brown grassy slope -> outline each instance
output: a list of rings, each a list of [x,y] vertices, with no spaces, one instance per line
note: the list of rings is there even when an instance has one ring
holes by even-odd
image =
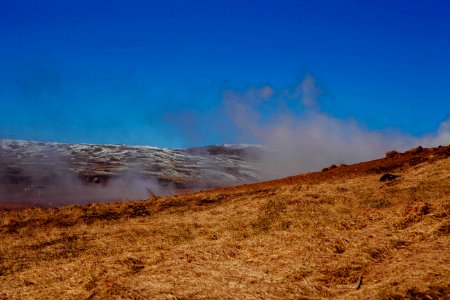
[[[413,299],[445,298],[450,292],[450,148],[444,147],[433,150],[418,150],[363,164],[333,168],[329,170],[265,183],[143,201],[66,207],[57,209],[30,209],[0,212],[0,299],[48,298],[89,299],[131,298],[140,299],[161,298],[261,298],[288,299],[292,298],[399,299],[406,297]],[[380,173],[387,171],[401,176],[387,183],[379,181]],[[362,287],[356,291],[356,283],[362,274]]]

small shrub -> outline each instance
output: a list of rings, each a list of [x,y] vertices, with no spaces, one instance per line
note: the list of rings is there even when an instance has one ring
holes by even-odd
[[[185,229],[180,231],[176,234],[172,236],[172,239],[175,244],[180,244],[185,243],[193,239],[194,238],[193,235],[189,229]]]
[[[258,218],[251,224],[252,228],[263,231],[267,231],[271,228],[272,224],[276,222],[281,212],[286,208],[285,204],[278,201],[271,200],[261,206]]]
[[[369,255],[374,261],[379,262],[383,261],[385,259],[386,255],[385,251],[381,249],[377,248],[370,248],[365,251],[365,252],[369,254]]]
[[[409,243],[403,240],[398,238],[395,238],[391,240],[390,243],[393,248],[398,249],[405,248],[408,244]]]
[[[340,267],[330,270],[325,270],[321,273],[325,276],[319,280],[327,284],[351,284],[356,283],[363,270],[362,266],[357,263],[353,263],[346,266]]]
[[[438,229],[437,232],[440,234],[446,235],[450,234],[450,223],[444,223],[446,224],[442,224]]]
[[[159,204],[161,208],[165,208],[180,207],[187,206],[188,203],[187,202],[182,200],[183,199],[170,199],[170,198],[168,199],[163,201],[159,203]]]
[[[131,257],[128,257],[127,259],[122,262],[133,272],[138,272],[145,268],[143,261],[140,259],[135,258]]]
[[[395,158],[399,153],[396,151],[392,150],[392,151],[387,152],[385,155],[386,158]]]
[[[410,288],[403,294],[395,293],[397,294],[383,292],[379,294],[378,298],[384,300],[390,300],[413,299],[419,300],[424,299],[447,299],[450,292],[450,285],[445,286],[430,286],[425,290],[421,290],[415,287]]]
[[[337,244],[335,245],[334,246],[334,252],[338,254],[341,254],[345,252],[345,248],[342,246]]]
[[[361,201],[361,204],[364,206],[372,208],[383,208],[390,207],[392,203],[391,202],[390,200],[383,198],[381,199],[366,199]]]

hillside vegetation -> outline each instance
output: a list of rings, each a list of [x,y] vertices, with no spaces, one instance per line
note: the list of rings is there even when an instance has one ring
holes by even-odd
[[[0,299],[52,298],[65,299],[184,299],[188,298],[255,299],[444,299],[450,291],[450,147],[431,149],[418,148],[404,153],[389,152],[384,159],[348,166],[332,166],[319,172],[264,183],[137,201],[64,207],[47,209],[33,208],[0,212]],[[385,181],[379,179],[386,173],[395,174]]]

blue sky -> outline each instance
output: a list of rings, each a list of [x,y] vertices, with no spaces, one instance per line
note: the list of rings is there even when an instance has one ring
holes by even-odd
[[[240,92],[256,87],[268,86],[278,91],[290,88],[312,75],[321,93],[317,100],[321,111],[340,120],[353,120],[368,131],[394,130],[417,137],[435,131],[450,115],[450,2],[444,1],[216,1],[175,0],[153,1],[121,1],[107,0],[47,1],[1,0],[0,6],[0,138],[9,138],[67,142],[144,144],[171,147],[181,147],[219,143],[247,142],[224,117],[224,94],[230,90]],[[268,120],[274,111],[279,114],[279,104],[268,102],[262,112]],[[287,104],[294,117],[302,118],[301,105]]]

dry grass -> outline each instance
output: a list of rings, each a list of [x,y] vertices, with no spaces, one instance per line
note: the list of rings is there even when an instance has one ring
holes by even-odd
[[[257,298],[282,299],[404,299],[444,299],[450,292],[450,157],[397,168],[398,179],[385,183],[379,181],[380,175],[372,172],[353,176],[331,176],[323,180],[297,179],[222,190],[217,190],[142,201],[65,207],[57,209],[30,209],[0,212],[0,299],[51,298],[74,299],[179,299],[188,298],[253,299]],[[361,289],[355,289],[359,276],[364,276]]]

